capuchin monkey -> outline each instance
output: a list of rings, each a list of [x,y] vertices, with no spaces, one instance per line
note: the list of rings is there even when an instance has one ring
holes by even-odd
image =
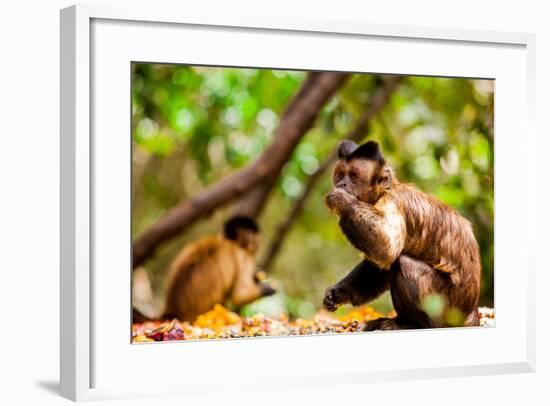
[[[256,261],[255,257],[259,244],[259,230],[257,224],[251,218],[239,216],[232,218],[224,224],[223,235],[205,237],[185,247],[175,259],[171,265],[167,283],[167,291],[165,312],[162,319],[176,318],[182,321],[193,321],[200,315],[210,310],[218,303],[222,304],[228,299],[236,306],[241,306],[264,296],[275,294],[275,289],[269,285],[260,283],[256,269]]]
[[[364,326],[364,330],[443,327],[449,325],[446,316],[450,310],[463,316],[461,324],[465,326],[479,326],[478,307],[481,268],[479,248],[470,223],[456,211],[435,198],[419,190],[413,185],[400,183],[386,162],[377,143],[370,141],[360,146],[350,141],[343,141],[340,145],[333,175],[333,190],[324,198],[328,208],[339,217],[339,225],[350,243],[363,253],[365,259],[360,263],[342,280],[327,290],[324,300],[324,307],[333,312],[338,305],[346,303],[358,305],[371,301],[389,289],[397,318],[382,318],[368,322]],[[431,318],[420,306],[429,295],[438,295],[443,301],[444,308],[441,316]]]

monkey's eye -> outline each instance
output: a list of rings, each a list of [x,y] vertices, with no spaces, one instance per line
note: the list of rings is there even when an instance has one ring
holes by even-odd
[[[350,171],[349,176],[352,181],[356,181],[358,177],[356,172],[351,172]]]

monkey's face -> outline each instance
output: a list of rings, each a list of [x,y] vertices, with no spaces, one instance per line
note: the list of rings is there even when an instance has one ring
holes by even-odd
[[[260,242],[260,238],[259,233],[250,230],[244,229],[240,229],[237,233],[237,241],[239,245],[244,249],[252,254],[256,253],[259,247]]]
[[[387,188],[388,178],[384,165],[377,161],[361,158],[346,160],[342,159],[338,161],[334,169],[333,178],[333,184],[335,189],[342,189],[354,196],[359,200],[367,203],[374,204],[381,196]]]
[[[348,196],[352,196],[363,202],[373,204],[391,187],[393,180],[391,169],[387,167],[379,146],[376,142],[370,141],[359,146],[352,141],[345,140],[340,143],[338,153],[339,159],[334,168],[333,179],[334,191],[327,196],[326,200],[327,204],[331,210],[338,212],[344,207],[340,206],[349,204],[349,199],[340,192],[345,191]]]
[[[254,255],[259,247],[259,243],[260,231],[258,226],[253,219],[245,216],[236,216],[227,221],[224,226],[224,237],[234,242],[250,253]]]

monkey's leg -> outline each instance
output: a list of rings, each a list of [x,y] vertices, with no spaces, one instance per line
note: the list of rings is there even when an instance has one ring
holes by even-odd
[[[360,305],[368,302],[376,298],[389,288],[390,278],[390,272],[386,270],[382,270],[365,260],[357,265],[348,275],[335,285],[327,289],[324,299],[323,304],[326,309],[330,311],[335,311],[338,305],[349,303],[353,305]]]
[[[423,262],[402,255],[392,264],[390,288],[393,304],[398,316],[392,319],[388,318],[383,318],[367,322],[364,327],[365,331],[376,330],[386,330],[440,327],[439,322],[433,320],[420,308],[421,300],[431,294],[437,294],[447,301],[450,279]]]

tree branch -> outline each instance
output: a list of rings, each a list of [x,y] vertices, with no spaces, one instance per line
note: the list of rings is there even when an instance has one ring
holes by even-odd
[[[257,218],[261,212],[265,204],[272,189],[276,183],[282,169],[282,165],[277,172],[272,172],[250,190],[242,196],[234,211],[234,215],[246,216],[252,218]],[[302,85],[299,91],[293,99],[286,107],[283,116],[288,112],[295,108],[301,97],[315,86],[320,74],[316,72],[311,72]],[[288,150],[288,154],[285,160],[286,163],[294,150]]]
[[[264,259],[261,264],[261,268],[267,271],[270,268],[282,246],[285,239],[292,226],[301,213],[309,196],[317,183],[324,173],[333,163],[337,157],[337,148],[335,148],[323,162],[319,167],[309,178],[305,188],[301,196],[296,200],[287,217],[278,227],[275,233],[270,246]],[[375,94],[368,109],[358,120],[354,128],[344,137],[355,142],[360,142],[365,138],[370,122],[375,115],[379,113],[388,101],[392,93],[398,86],[401,80],[401,76],[393,76],[386,80],[384,84]]]
[[[272,144],[267,148],[257,160],[247,167],[224,179],[188,200],[184,201],[169,210],[159,219],[139,236],[133,243],[133,267],[140,265],[146,258],[150,256],[159,244],[171,238],[202,217],[209,214],[214,210],[240,196],[262,181],[272,173],[279,172],[288,157],[302,136],[312,125],[324,103],[331,97],[347,78],[348,74],[332,72],[318,72],[308,76],[303,85],[294,97],[283,114]]]
[[[252,218],[257,218],[261,212],[273,187],[275,184],[279,174],[278,172],[276,176],[270,176],[265,178],[264,181],[257,185],[244,195],[234,211],[234,215],[244,216]]]

